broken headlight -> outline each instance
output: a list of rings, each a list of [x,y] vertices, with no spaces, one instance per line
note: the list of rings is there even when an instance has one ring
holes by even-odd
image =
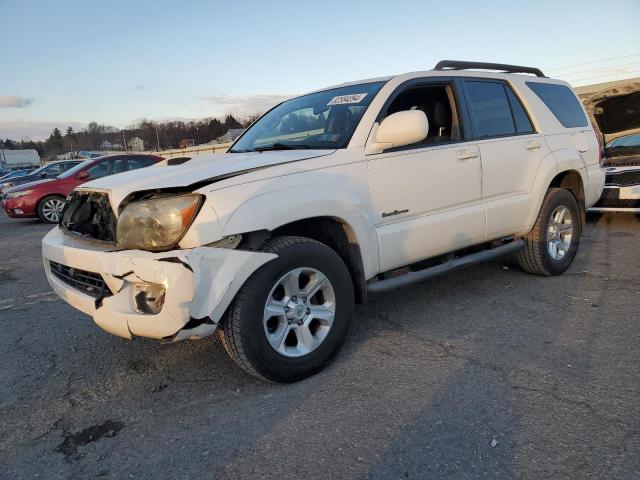
[[[174,246],[184,235],[194,219],[201,204],[201,196],[197,194],[186,194],[182,195],[166,196],[131,203],[124,208],[117,222],[117,247],[128,249],[138,249],[154,251],[165,250]]]

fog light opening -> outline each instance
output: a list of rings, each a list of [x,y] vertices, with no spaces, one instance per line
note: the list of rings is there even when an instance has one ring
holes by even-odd
[[[137,312],[147,314],[159,314],[164,305],[166,290],[163,285],[150,283],[139,283],[134,285],[134,296]]]

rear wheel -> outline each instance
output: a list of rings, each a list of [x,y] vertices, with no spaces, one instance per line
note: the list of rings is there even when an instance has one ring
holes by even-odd
[[[51,195],[42,199],[38,205],[38,216],[40,220],[46,223],[58,223],[62,211],[64,206],[64,198],[56,195]]]
[[[264,265],[251,276],[240,290],[229,308],[219,331],[224,347],[235,362],[246,371],[261,378],[278,382],[291,382],[305,378],[323,369],[336,355],[343,343],[350,325],[354,301],[353,287],[347,267],[337,253],[322,243],[302,237],[281,237],[270,242],[263,251],[277,254],[279,257]]]
[[[557,188],[552,188],[547,191],[534,227],[525,238],[525,246],[518,254],[518,262],[522,269],[530,273],[550,276],[562,274],[568,269],[576,255],[580,239],[582,226],[582,217],[577,201],[571,192],[565,189]]]

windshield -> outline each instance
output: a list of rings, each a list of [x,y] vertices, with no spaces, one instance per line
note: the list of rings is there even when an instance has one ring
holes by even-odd
[[[633,134],[616,139],[609,143],[608,147],[631,147],[640,146],[640,134]]]
[[[20,170],[18,171],[14,171],[7,174],[1,177],[0,178],[1,179],[9,179],[24,176],[25,176],[30,172],[27,170]]]
[[[373,99],[385,82],[375,82],[332,89],[295,98],[284,102],[267,113],[248,129],[233,146],[230,153],[271,150],[300,149],[334,149],[346,147],[362,116]]]
[[[57,176],[59,177],[56,178],[68,178],[72,176],[84,167],[91,163],[92,163],[93,160],[85,160],[71,168],[65,172]]]

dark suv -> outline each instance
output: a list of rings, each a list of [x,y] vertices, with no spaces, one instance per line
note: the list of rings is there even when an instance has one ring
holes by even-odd
[[[82,162],[82,160],[64,160],[62,161],[50,162],[26,175],[11,179],[5,184],[3,184],[3,190],[6,190],[15,186],[44,179],[54,178]]]

